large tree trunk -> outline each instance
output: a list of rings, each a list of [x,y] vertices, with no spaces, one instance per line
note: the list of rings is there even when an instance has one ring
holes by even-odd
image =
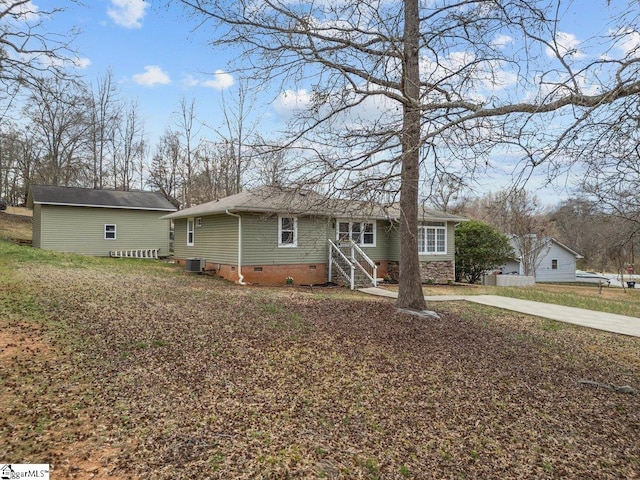
[[[425,306],[421,283],[417,235],[418,209],[419,159],[420,135],[420,117],[419,36],[419,17],[418,0],[405,0],[404,37],[403,93],[405,100],[403,111],[401,188],[400,203],[401,212],[399,233],[400,237],[400,270],[398,306],[402,308],[408,308],[422,310]]]

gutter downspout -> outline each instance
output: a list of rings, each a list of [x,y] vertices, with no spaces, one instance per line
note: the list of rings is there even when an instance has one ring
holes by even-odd
[[[241,262],[242,246],[241,248],[242,242],[242,231],[241,216],[237,214],[231,213],[228,209],[224,211],[228,215],[238,218],[238,265],[237,263],[238,268],[238,272],[239,280],[236,282],[240,285],[247,285],[243,280],[244,278],[241,272]]]

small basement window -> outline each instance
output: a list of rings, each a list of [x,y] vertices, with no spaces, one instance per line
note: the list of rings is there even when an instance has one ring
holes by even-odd
[[[104,227],[104,239],[107,240],[116,240],[116,225],[114,224],[105,224]]]

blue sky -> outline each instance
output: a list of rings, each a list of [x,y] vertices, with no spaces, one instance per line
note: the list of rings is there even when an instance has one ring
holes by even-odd
[[[51,20],[50,30],[61,32],[68,31],[75,26],[81,31],[73,43],[82,67],[79,72],[88,81],[96,81],[110,69],[116,82],[122,99],[137,102],[152,146],[167,126],[174,126],[175,118],[174,113],[178,111],[181,99],[195,99],[198,117],[213,127],[218,128],[222,121],[220,114],[222,95],[232,96],[237,85],[232,75],[226,73],[229,52],[214,49],[207,44],[209,33],[204,29],[195,29],[195,24],[179,6],[156,5],[140,0],[92,0],[77,4],[68,2],[64,10]],[[45,0],[32,0],[33,4],[43,9],[60,2]]]
[[[229,63],[241,52],[228,49],[215,49],[206,43],[216,34],[205,26],[198,29],[196,21],[188,16],[180,5],[168,1],[147,2],[143,0],[86,0],[79,4],[72,2],[63,2],[66,10],[50,20],[50,31],[65,32],[76,26],[81,31],[73,44],[79,56],[80,73],[89,81],[94,81],[111,69],[122,99],[137,102],[150,145],[153,149],[158,138],[168,125],[174,127],[181,99],[195,100],[198,118],[214,129],[222,126],[221,104],[222,95],[232,102],[237,86],[237,79],[228,73]],[[576,56],[584,54],[580,50],[580,41],[592,27],[607,28],[602,25],[602,13],[607,0],[581,0],[572,4],[575,11],[565,15],[559,39],[567,49],[576,49]],[[290,91],[268,104],[275,94],[253,105],[253,112],[260,122],[263,130],[275,130],[283,127],[294,103],[308,101],[308,93],[303,89]],[[505,170],[483,180],[488,190],[508,181]],[[60,5],[60,0],[31,0],[33,5],[43,10]],[[559,198],[556,190],[540,190],[540,195],[555,201]],[[216,134],[204,128],[200,133],[214,139]],[[539,179],[534,177],[529,186],[536,187]]]

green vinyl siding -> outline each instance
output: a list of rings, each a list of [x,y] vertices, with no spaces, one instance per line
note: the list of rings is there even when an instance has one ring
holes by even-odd
[[[101,256],[108,256],[111,250],[155,249],[160,249],[159,255],[169,255],[169,222],[159,218],[167,212],[156,211],[44,205],[35,205],[34,210],[34,230],[38,232],[38,242],[33,244],[44,249]],[[107,225],[116,225],[116,240],[105,240],[105,226]]]
[[[394,221],[393,228],[388,232],[389,246],[389,256],[388,260],[391,261],[399,262],[400,253],[399,230],[398,231],[399,225]]]
[[[212,263],[237,264],[238,256],[238,218],[224,214],[194,218],[194,246],[187,246],[187,218],[174,220],[174,256],[179,259],[194,258],[200,258]],[[197,218],[201,219],[199,227]],[[243,232],[245,227],[243,218]]]
[[[327,218],[315,217],[297,217],[297,247],[279,247],[278,242],[278,215],[263,216],[254,214],[243,214],[243,245],[242,261],[243,265],[271,265],[313,263],[326,263],[328,256],[328,245],[327,240],[331,226]]]
[[[242,216],[242,265],[272,265],[326,263],[328,259],[328,239],[336,240],[337,218],[297,216],[297,246],[282,247],[278,245],[278,216],[248,213],[244,212]],[[201,227],[195,217],[194,246],[187,246],[186,218],[176,219],[174,225],[175,257],[180,259],[191,258],[201,258],[210,262],[236,265],[238,261],[238,217],[222,214],[201,217]],[[399,240],[397,224],[382,220],[376,220],[376,247],[360,247],[373,261],[399,261]],[[419,255],[422,261],[437,261],[454,260],[454,222],[447,222],[447,253],[439,255]]]

